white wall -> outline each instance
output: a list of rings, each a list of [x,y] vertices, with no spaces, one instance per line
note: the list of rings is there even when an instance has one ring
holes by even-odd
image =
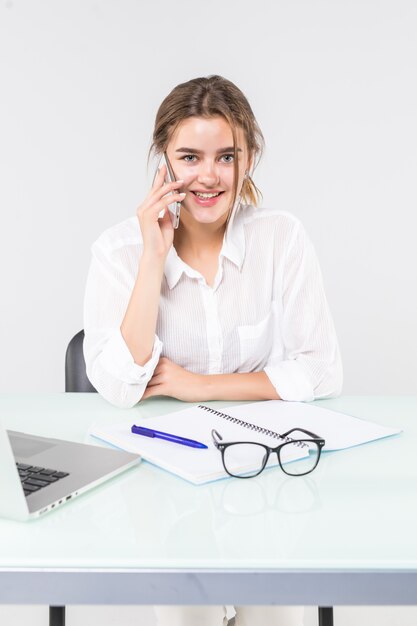
[[[264,193],[264,204],[291,211],[302,219],[316,244],[339,336],[345,368],[345,394],[416,394],[415,355],[417,351],[416,315],[417,311],[415,226],[417,153],[417,4],[412,0],[289,0],[285,1],[211,0],[205,4],[189,0],[147,2],[136,0],[1,0],[0,5],[0,255],[2,305],[0,390],[63,390],[63,357],[68,340],[82,325],[82,302],[91,242],[106,228],[132,214],[146,192],[151,175],[145,169],[156,107],[175,85],[196,76],[218,73],[232,79],[247,95],[266,137],[267,151],[255,179]]]

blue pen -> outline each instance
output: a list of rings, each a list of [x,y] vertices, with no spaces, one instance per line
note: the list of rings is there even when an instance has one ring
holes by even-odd
[[[206,449],[208,448],[208,446],[195,440],[189,439],[175,435],[158,431],[140,426],[132,425],[131,430],[132,433],[149,437],[153,438],[157,438],[184,445],[195,448]]]

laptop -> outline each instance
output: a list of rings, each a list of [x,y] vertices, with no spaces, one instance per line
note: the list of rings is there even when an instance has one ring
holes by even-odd
[[[133,466],[137,465],[141,460],[139,455],[118,450],[31,435],[20,432],[8,431],[0,424],[0,517],[23,521],[38,517],[52,510]]]

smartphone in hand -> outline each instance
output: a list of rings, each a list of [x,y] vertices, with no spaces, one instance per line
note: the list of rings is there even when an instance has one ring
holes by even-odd
[[[181,204],[180,202],[174,202],[168,205],[168,208],[173,226],[174,229],[177,229],[179,225]],[[159,169],[162,165],[166,165],[166,171],[165,182],[167,183],[176,181],[176,179],[173,170],[166,153],[164,152],[160,160]],[[162,218],[164,214],[163,210],[159,215],[160,218]]]

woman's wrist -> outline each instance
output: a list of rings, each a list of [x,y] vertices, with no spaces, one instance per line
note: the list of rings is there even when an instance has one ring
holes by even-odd
[[[215,385],[213,385],[212,377],[209,375],[198,375],[197,381],[198,395],[202,401],[209,401],[217,398],[211,396],[215,391]]]
[[[160,254],[153,252],[148,251],[144,251],[140,259],[140,267],[145,267],[148,271],[162,273],[164,269],[166,257],[166,254]]]
[[[230,401],[261,400],[280,399],[279,395],[266,374],[263,370],[262,372],[227,374],[199,375],[197,384],[201,392],[201,401],[221,400]]]

